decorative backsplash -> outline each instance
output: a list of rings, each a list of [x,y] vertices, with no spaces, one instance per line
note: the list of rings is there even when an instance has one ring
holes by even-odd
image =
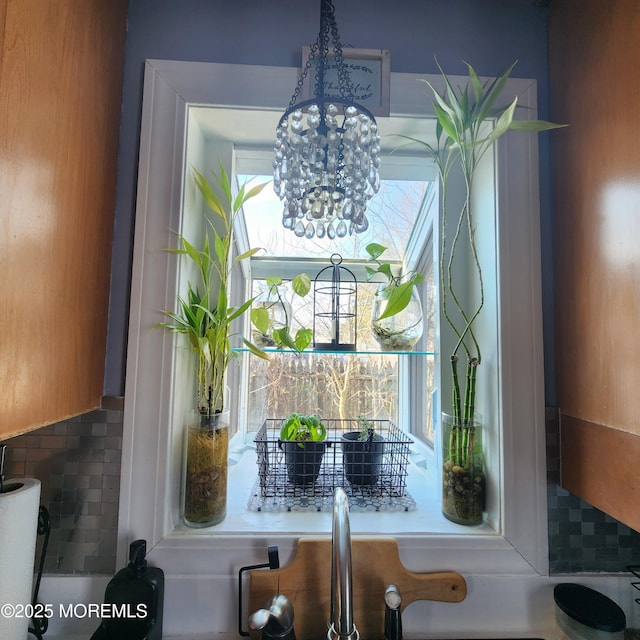
[[[97,410],[8,440],[6,475],[8,479],[19,477],[33,477],[41,480],[41,503],[48,508],[51,518],[51,530],[45,565],[45,573],[78,574],[113,574],[115,569],[122,440],[122,409],[117,408]]]
[[[49,509],[52,521],[52,528],[45,567],[45,573],[76,574],[113,574],[116,569],[117,524],[122,440],[122,400],[110,403],[109,408],[97,410],[9,440],[6,474],[8,478],[35,477],[42,481],[41,503]],[[630,564],[640,564],[640,533],[632,530],[559,487],[559,453],[557,420],[553,409],[548,409],[547,417],[548,516],[550,557],[551,574],[590,572],[621,572]]]

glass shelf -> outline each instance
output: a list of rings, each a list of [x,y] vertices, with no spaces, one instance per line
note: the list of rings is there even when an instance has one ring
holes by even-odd
[[[361,356],[365,355],[380,356],[391,356],[395,355],[404,356],[436,356],[435,352],[413,350],[411,351],[397,351],[367,350],[346,351],[340,350],[324,350],[306,349],[300,352],[290,349],[268,348],[261,349],[266,353],[283,353],[299,355],[309,354],[316,355],[328,354],[329,355],[350,355]],[[249,349],[245,347],[237,347],[232,350],[239,353],[247,352],[250,353]]]

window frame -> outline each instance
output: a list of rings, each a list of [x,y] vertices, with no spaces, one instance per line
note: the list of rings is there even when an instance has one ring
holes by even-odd
[[[171,230],[184,230],[181,213],[184,202],[195,207],[195,188],[183,180],[185,142],[197,134],[186,127],[190,105],[217,104],[232,107],[257,107],[277,112],[296,81],[298,70],[290,68],[147,60],[145,74],[126,383],[117,563],[125,563],[131,535],[147,539],[152,559],[187,590],[208,576],[228,580],[238,565],[262,561],[267,545],[279,540],[283,561],[293,552],[298,535],[294,530],[226,537],[207,530],[186,533],[177,529],[178,484],[175,474],[181,463],[181,432],[174,418],[181,413],[172,392],[176,377],[182,373],[172,334],[150,330],[158,321],[158,312],[174,304],[178,282],[175,260],[164,250],[176,240]],[[498,267],[499,344],[496,367],[500,385],[498,438],[502,441],[495,474],[499,478],[502,521],[497,535],[476,534],[472,529],[453,537],[425,534],[397,535],[404,561],[419,572],[442,567],[474,575],[518,574],[531,576],[548,574],[548,561],[543,380],[537,136],[517,133],[499,139],[495,156],[501,171],[487,177],[496,183]],[[432,116],[421,78],[430,80],[436,88],[443,88],[440,76],[391,73],[392,113],[419,117]],[[536,117],[536,81],[511,78],[505,86],[504,97],[507,102],[517,94],[527,117]],[[452,78],[455,85],[466,79]]]

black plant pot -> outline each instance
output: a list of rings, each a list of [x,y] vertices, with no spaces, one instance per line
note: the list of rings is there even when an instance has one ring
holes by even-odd
[[[374,435],[373,440],[360,440],[360,431],[343,433],[342,438],[343,462],[346,479],[353,485],[375,485],[380,477],[382,461],[384,450],[384,438],[378,434]]]
[[[281,441],[280,445],[284,452],[288,479],[292,484],[305,486],[314,484],[318,477],[326,446],[326,442],[319,442],[309,441],[305,442],[289,441]]]

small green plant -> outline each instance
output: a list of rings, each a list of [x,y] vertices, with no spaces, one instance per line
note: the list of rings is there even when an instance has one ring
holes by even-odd
[[[190,349],[196,354],[197,395],[199,414],[209,417],[223,410],[225,375],[231,360],[235,355],[231,345],[231,323],[242,316],[251,306],[253,299],[247,300],[238,306],[231,306],[229,288],[232,271],[235,265],[255,254],[259,249],[251,249],[232,260],[231,256],[234,243],[234,222],[244,203],[261,192],[266,184],[261,184],[248,190],[242,185],[237,194],[233,196],[230,180],[222,165],[218,174],[212,172],[215,184],[224,196],[220,198],[215,192],[210,182],[194,168],[194,181],[213,215],[206,215],[206,232],[200,249],[183,236],[179,236],[179,248],[168,250],[177,255],[186,257],[195,265],[198,275],[198,283],[188,282],[187,297],[178,296],[178,311],[162,311],[169,320],[156,325],[187,336]],[[263,352],[243,337],[243,342],[251,352],[260,357],[267,358]]]
[[[363,416],[358,416],[357,419],[360,433],[359,437],[359,441],[372,441],[375,435],[375,428],[373,424],[370,420]]]
[[[415,271],[410,271],[404,274],[397,275],[393,273],[392,263],[380,260],[381,256],[387,251],[387,247],[377,243],[371,243],[366,246],[366,250],[369,255],[369,262],[373,262],[378,266],[375,268],[366,266],[367,280],[371,281],[377,274],[383,275],[388,281],[386,288],[389,293],[383,313],[376,319],[381,320],[396,315],[402,311],[409,305],[413,291],[423,280],[423,275]]]
[[[327,434],[326,429],[317,414],[303,415],[297,413],[293,413],[283,422],[280,433],[280,440],[285,441],[297,441],[299,447],[304,448],[304,442],[311,441],[321,441],[325,440]]]
[[[253,307],[250,314],[252,323],[260,334],[265,337],[270,336],[275,346],[279,348],[285,347],[300,352],[307,348],[312,342],[313,330],[302,326],[296,331],[295,336],[291,335],[289,326],[292,318],[286,317],[284,326],[275,328],[271,325],[272,321],[268,309],[264,307]],[[275,304],[279,304],[285,316],[291,312],[282,295],[283,279],[278,277],[266,278],[268,290],[276,299]],[[300,297],[305,297],[311,289],[311,280],[307,273],[302,273],[291,279],[291,286],[294,293]]]

